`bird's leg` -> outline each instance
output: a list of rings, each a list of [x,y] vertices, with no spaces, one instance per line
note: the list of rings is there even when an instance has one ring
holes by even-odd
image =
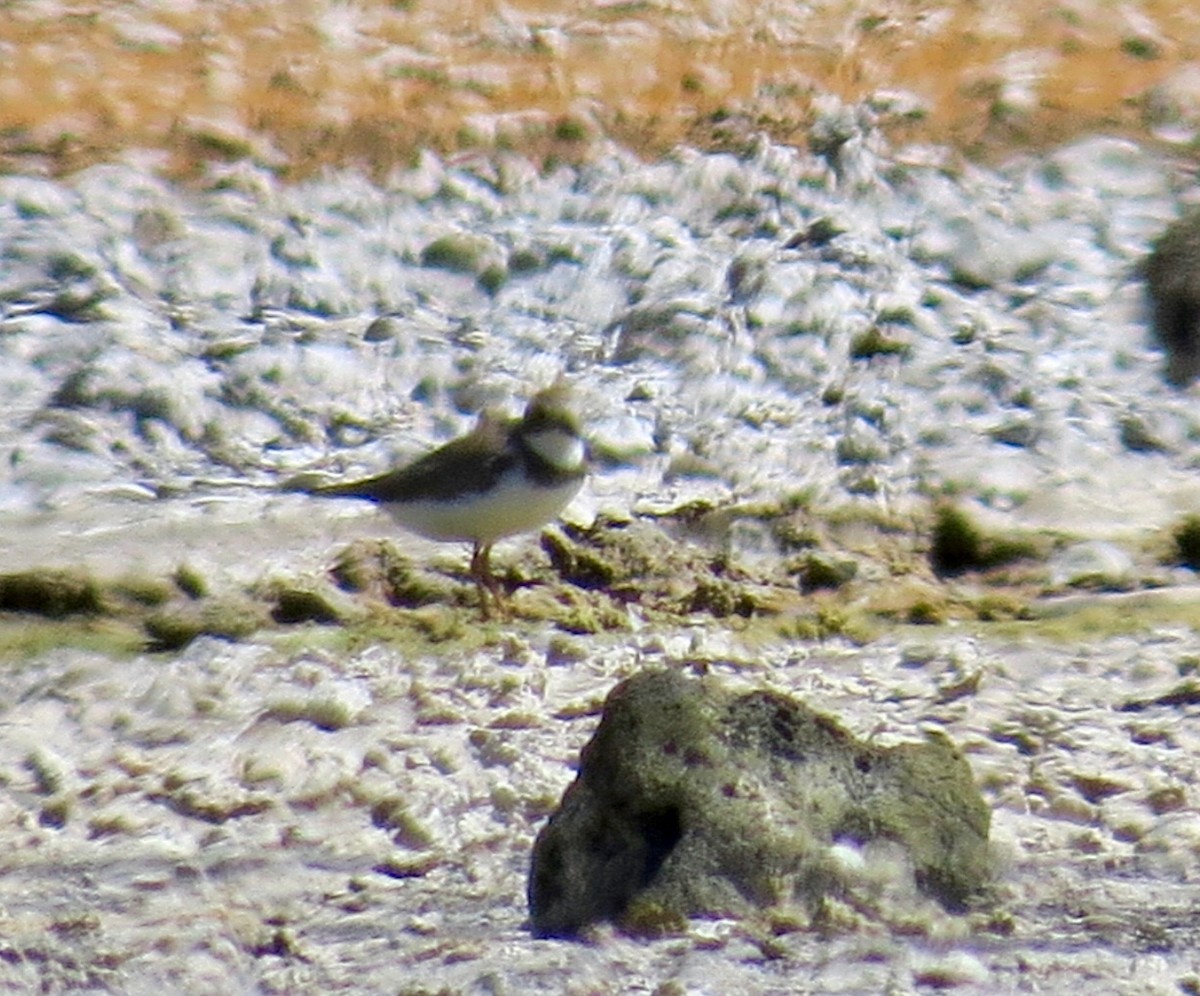
[[[503,607],[499,585],[491,571],[490,564],[491,544],[482,544],[476,543],[473,549],[470,571],[476,581],[480,594],[482,612],[485,619],[491,618],[491,609],[488,595],[502,613]]]

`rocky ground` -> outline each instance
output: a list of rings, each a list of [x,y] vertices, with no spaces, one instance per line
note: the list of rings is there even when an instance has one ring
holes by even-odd
[[[1135,262],[1172,206],[1166,174],[1130,144],[1096,141],[1000,173],[957,176],[876,153],[867,130],[833,163],[761,143],[739,157],[687,154],[647,167],[625,160],[545,178],[519,173],[506,189],[432,162],[387,192],[344,178],[289,190],[247,176],[186,196],[130,170],[95,170],[70,183],[8,180],[5,532],[5,657],[5,974],[16,988],[452,991],[592,991],[617,979],[634,989],[856,992],[943,984],[988,992],[1090,977],[1101,991],[1194,990],[1195,770],[1188,716],[1195,707],[1195,599],[1186,541],[1196,435],[1188,392],[1165,386],[1138,307]],[[838,716],[856,734],[899,743],[938,728],[963,749],[993,813],[996,903],[961,917],[918,903],[899,921],[888,904],[847,909],[825,930],[781,909],[746,921],[698,921],[657,940],[600,932],[586,944],[533,939],[523,899],[533,837],[559,800],[608,689],[647,663],[724,675],[749,687],[777,688]],[[403,539],[369,510],[283,491],[295,471],[363,472],[465,428],[474,409],[566,372],[575,379],[598,469],[561,526],[499,550],[513,617],[481,624],[461,551]],[[431,245],[463,242],[453,264]]]
[[[1153,241],[1191,198],[1191,172],[1152,141],[1089,136],[982,165],[944,146],[890,143],[905,100],[845,103],[825,93],[807,106],[796,146],[773,141],[746,118],[713,148],[640,158],[599,137],[572,162],[496,149],[452,162],[426,151],[404,169],[335,168],[289,183],[272,157],[227,148],[178,184],[150,154],[53,176],[51,144],[0,183],[0,608],[0,851],[0,980],[13,991],[376,992],[756,992],[997,991],[1198,992],[1196,784],[1198,445],[1194,387],[1169,385],[1148,325],[1140,267]],[[741,919],[699,920],[647,937],[599,927],[583,943],[533,938],[524,899],[533,839],[560,800],[612,686],[649,665],[798,697],[882,747],[943,733],[962,749],[992,814],[992,901],[959,916],[897,890],[887,862],[845,853],[877,900],[844,905],[819,924],[786,906]],[[574,383],[596,470],[560,524],[497,548],[512,615],[482,623],[460,549],[409,539],[369,509],[287,492],[294,474],[375,472],[461,433],[488,404],[512,408],[564,371]]]

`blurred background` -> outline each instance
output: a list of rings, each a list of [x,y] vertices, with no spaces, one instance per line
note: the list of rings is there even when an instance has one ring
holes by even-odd
[[[30,0],[4,6],[0,19],[0,170],[62,174],[137,148],[169,176],[185,177],[206,161],[250,157],[290,177],[331,165],[360,164],[376,175],[410,164],[416,149],[431,148],[444,155],[500,145],[534,156],[578,159],[607,137],[650,157],[683,142],[711,150],[762,130],[779,142],[805,144],[814,96],[830,93],[850,103],[872,98],[887,109],[892,142],[949,144],[976,158],[1055,145],[1098,130],[1187,146],[1194,144],[1200,109],[1200,10],[1181,0],[979,3],[863,2],[859,0],[589,3],[554,0],[359,0],[156,2]]]

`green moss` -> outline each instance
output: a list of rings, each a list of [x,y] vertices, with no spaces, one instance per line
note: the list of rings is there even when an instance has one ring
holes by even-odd
[[[233,162],[250,158],[253,151],[252,145],[247,141],[237,136],[221,134],[213,131],[197,130],[190,135],[201,156],[212,156]]]
[[[152,649],[160,651],[181,649],[203,634],[237,641],[250,636],[268,622],[266,607],[249,599],[229,599],[167,607],[148,616],[143,624]]]
[[[874,636],[873,630],[861,613],[849,611],[833,604],[819,606],[816,610],[782,618],[777,622],[771,624],[775,632],[784,639],[808,642],[818,642],[839,637],[855,643],[869,642]]]
[[[25,765],[34,778],[37,792],[44,795],[52,795],[63,790],[63,772],[57,760],[52,758],[40,749],[35,748],[26,754]]]
[[[645,898],[640,898],[633,901],[620,919],[619,926],[623,932],[633,937],[648,939],[654,939],[680,935],[686,932],[688,925],[687,918],[680,912],[671,908],[666,904]]]
[[[951,280],[957,285],[969,291],[981,291],[989,289],[993,283],[989,278],[954,264],[951,271]],[[1007,112],[1007,106],[999,101],[993,101],[990,106],[989,113],[993,119],[1002,118]]]
[[[92,263],[82,256],[67,252],[52,253],[46,264],[48,274],[55,283],[68,283],[75,280],[87,280],[96,277],[96,268]]]
[[[831,383],[826,387],[822,393],[821,398],[822,403],[828,407],[832,407],[841,404],[845,397],[845,386],[841,383]]]
[[[910,607],[908,614],[908,622],[917,625],[933,625],[945,623],[947,616],[944,605],[933,601],[919,600]]]
[[[57,569],[34,569],[0,576],[0,611],[31,613],[51,618],[62,618],[76,614],[101,614],[106,607],[102,588],[95,578],[83,572]]]
[[[330,576],[339,587],[348,592],[357,593],[366,591],[379,581],[382,573],[381,566],[390,549],[381,544],[366,542],[358,542],[340,550],[330,571]]]
[[[1020,559],[1037,558],[1044,554],[1041,545],[1029,538],[986,535],[962,509],[951,503],[942,503],[935,511],[930,559],[934,570],[941,575],[954,575],[973,570],[983,570],[1011,563]]]
[[[629,619],[617,608],[610,605],[595,606],[585,599],[577,599],[557,613],[554,621],[558,629],[566,633],[578,635],[592,635],[612,631],[629,629]]]
[[[389,566],[385,574],[387,596],[390,604],[400,607],[418,608],[440,604],[462,604],[469,601],[474,605],[474,589],[453,582],[433,572],[415,568],[410,564],[396,562]]]
[[[1144,61],[1153,61],[1162,57],[1161,47],[1152,39],[1141,37],[1130,37],[1122,40],[1119,47],[1123,53],[1137,59]]]
[[[874,325],[855,336],[850,345],[850,358],[855,359],[868,359],[878,356],[894,355],[900,357],[907,357],[911,351],[911,346],[902,340],[887,335],[880,326]]]
[[[421,262],[423,266],[461,273],[480,273],[484,268],[483,260],[491,246],[490,241],[483,237],[467,233],[453,233],[441,237],[426,246],[421,253]]]
[[[339,698],[314,694],[304,697],[282,699],[274,703],[265,711],[264,715],[281,723],[300,722],[307,722],[323,731],[334,731],[346,728],[354,722],[358,713]]]
[[[0,661],[15,662],[35,659],[53,650],[68,647],[116,659],[129,658],[144,649],[144,635],[139,625],[114,620],[78,616],[63,620],[49,620],[36,617],[13,617],[0,621]]]
[[[541,254],[532,249],[524,248],[513,250],[510,254],[508,260],[508,271],[515,274],[525,274],[539,271],[546,267],[546,261]]]
[[[802,591],[809,592],[820,590],[836,590],[853,580],[857,573],[858,565],[856,561],[846,558],[839,558],[819,551],[815,551],[795,560],[789,567],[789,572],[798,576]]]
[[[1175,526],[1172,536],[1174,545],[1174,561],[1194,570],[1200,570],[1200,515],[1193,514],[1186,517]]]
[[[877,316],[880,323],[909,326],[915,326],[916,315],[910,305],[903,304],[897,304],[885,308],[881,308]]]
[[[293,655],[319,648],[328,654],[347,657],[362,652],[365,648],[383,645],[396,648],[405,654],[428,653],[435,642],[413,618],[419,613],[377,606],[366,606],[360,618],[343,626],[299,629],[286,628],[258,634],[260,639],[265,638],[282,654]],[[450,650],[467,652],[489,644],[495,637],[488,627],[477,625],[473,627],[461,627],[459,642]],[[458,609],[458,614],[467,613],[478,622],[478,610]]]
[[[388,78],[410,80],[424,83],[435,89],[450,88],[450,78],[444,70],[430,66],[405,64],[393,68],[388,71]]]
[[[864,465],[870,465],[884,460],[887,454],[880,442],[872,438],[843,435],[837,441],[835,450],[838,463],[845,466]]]
[[[1164,596],[1164,592],[1149,591],[1115,599],[1106,595],[1087,596],[1048,602],[1027,602],[1016,620],[990,623],[987,631],[1001,637],[1039,638],[1066,645],[1077,645],[1121,635],[1140,633],[1166,626],[1182,626],[1200,630],[1200,599],[1187,602]]]
[[[795,248],[800,245],[823,246],[844,233],[847,229],[829,216],[821,216],[813,220],[803,232],[793,237],[788,244],[789,248]]]
[[[415,566],[411,559],[399,553],[389,542],[359,541],[339,551],[330,575],[341,590],[353,593],[374,593],[396,607],[415,608],[437,604],[456,604],[464,601],[464,586],[457,584],[434,572]]]
[[[172,581],[178,589],[190,598],[195,599],[201,598],[208,594],[209,588],[206,580],[197,569],[185,563],[178,566],[172,576]]]
[[[373,825],[390,833],[394,843],[409,849],[420,850],[433,846],[435,842],[433,835],[417,820],[412,816],[404,799],[398,796],[387,796],[375,801],[370,808],[371,821]]]
[[[1029,618],[1029,610],[1027,600],[1018,595],[1002,592],[988,592],[974,601],[973,606],[977,619],[986,622],[995,622],[1017,620]]]
[[[682,602],[682,609],[685,613],[706,612],[717,618],[726,618],[732,616],[748,617],[754,614],[756,606],[753,598],[740,586],[722,578],[710,577],[700,579],[693,590]]]
[[[806,517],[797,516],[778,519],[772,523],[772,535],[783,551],[806,550],[819,546],[820,540],[818,532]],[[800,557],[788,569],[789,573],[803,573],[805,558]]]
[[[555,139],[564,142],[581,142],[587,138],[587,129],[585,123],[575,118],[564,118],[555,123],[553,134]]]
[[[931,558],[934,569],[940,573],[951,574],[982,566],[982,555],[983,539],[980,531],[973,521],[958,507],[947,504],[939,507],[935,514],[935,518]]]
[[[409,621],[426,640],[436,644],[462,641],[469,633],[483,627],[478,623],[476,611],[472,610],[469,618],[461,611],[456,611],[446,606],[434,605],[413,611],[409,617]]]
[[[585,589],[591,589],[611,586],[621,572],[617,564],[601,550],[593,549],[579,543],[573,543],[565,536],[554,531],[546,531],[542,537],[542,547],[549,557],[553,568],[568,582]]]
[[[116,580],[110,587],[111,592],[124,600],[148,607],[157,607],[169,601],[174,592],[174,586],[166,579],[137,575],[127,575]]]
[[[825,511],[821,519],[830,529],[866,528],[884,533],[902,534],[910,532],[913,527],[911,521],[897,516],[881,507],[876,502],[863,501],[847,503]]]
[[[504,265],[496,263],[485,267],[478,277],[479,286],[490,296],[495,296],[508,280],[508,272]]]
[[[327,594],[305,584],[277,583],[273,588],[272,597],[275,604],[271,614],[274,621],[281,624],[293,624],[307,622],[313,622],[326,625],[341,623],[344,619],[344,614],[340,607],[335,604]]]
[[[547,253],[546,260],[547,267],[562,263],[583,265],[584,259],[575,248],[567,244],[557,244],[550,247]]]

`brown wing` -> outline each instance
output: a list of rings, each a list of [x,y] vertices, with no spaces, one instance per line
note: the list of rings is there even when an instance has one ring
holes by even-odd
[[[512,422],[485,416],[473,431],[425,455],[406,467],[367,479],[325,486],[311,492],[323,496],[360,498],[382,503],[446,499],[488,487],[502,472],[520,458],[508,441]]]

